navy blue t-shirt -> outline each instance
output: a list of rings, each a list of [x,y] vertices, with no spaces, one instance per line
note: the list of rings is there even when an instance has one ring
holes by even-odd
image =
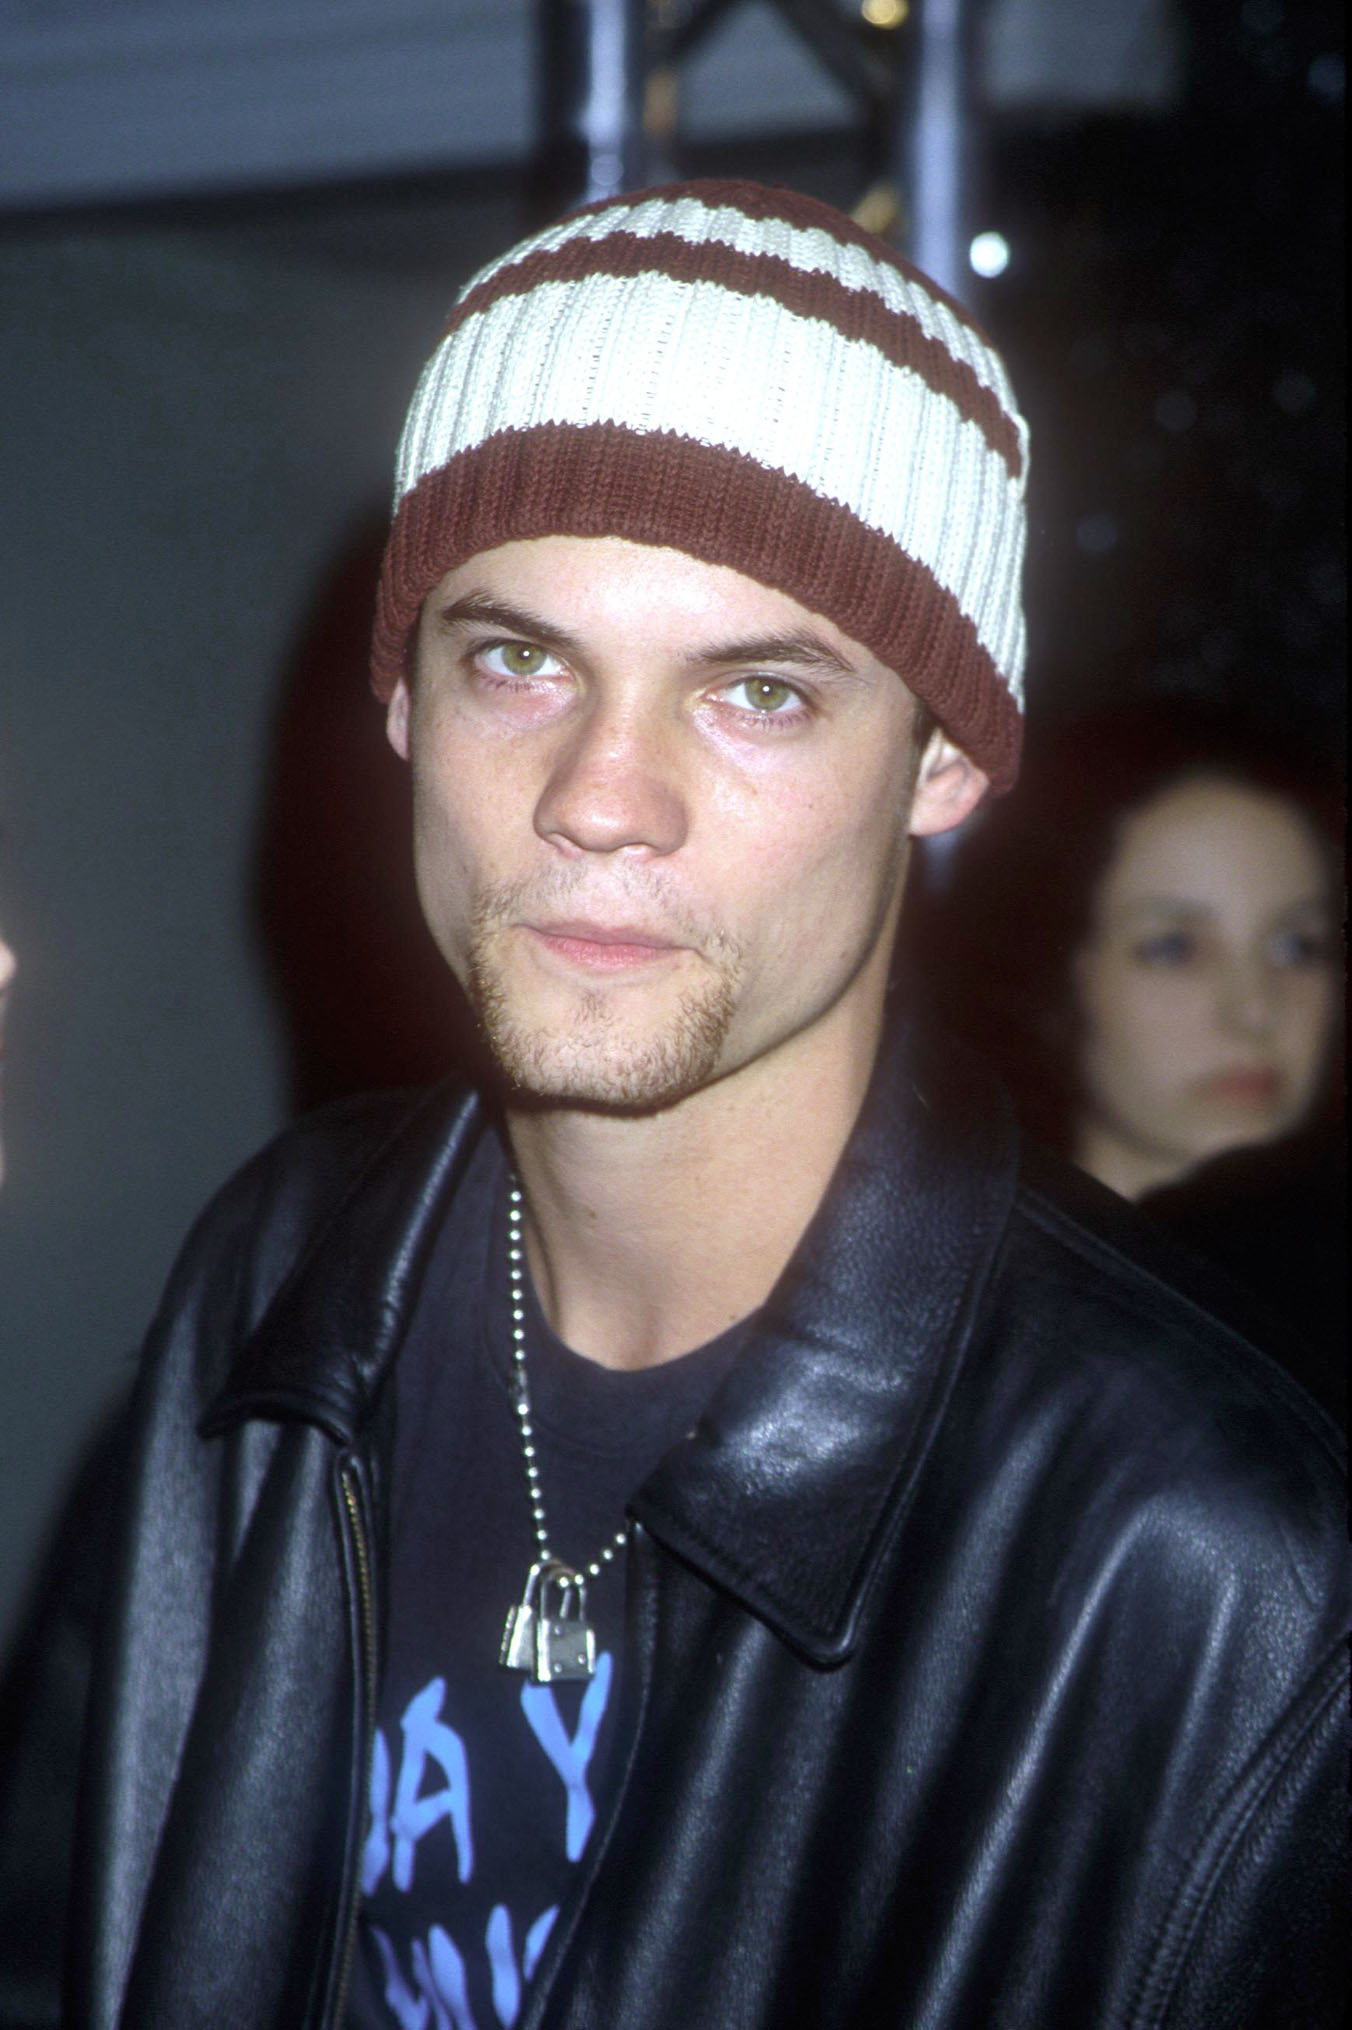
[[[511,1352],[506,1246],[506,1164],[500,1143],[489,1135],[477,1152],[433,1252],[398,1363],[386,1655],[372,1759],[357,1952],[348,2021],[357,2030],[500,2030],[516,2021],[523,1993],[599,1817],[604,1814],[617,1757],[618,1682],[624,1613],[624,1554],[588,1587],[588,1606],[599,1653],[591,1681],[538,1685],[497,1663],[503,1625],[536,1556],[519,1431],[509,1391]],[[527,1297],[527,1368],[551,1551],[582,1569],[622,1525],[626,1502],[698,1416],[743,1341],[744,1325],[677,1361],[634,1374],[605,1369],[575,1354],[551,1332],[531,1291]]]

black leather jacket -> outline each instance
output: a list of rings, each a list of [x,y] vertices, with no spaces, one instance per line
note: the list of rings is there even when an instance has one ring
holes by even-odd
[[[914,1042],[889,1048],[828,1197],[708,1415],[633,1502],[624,1687],[628,1755],[610,1821],[597,1827],[523,2007],[518,2030],[815,2030],[1314,2025],[1337,2022],[1346,1727],[1346,1598],[1336,1432],[1292,1382],[1191,1298],[1174,1292],[1130,1211],[1090,1187],[1023,1174],[1002,1096],[970,1061]],[[330,2025],[342,2020],[380,1631],[390,1367],[428,1238],[484,1119],[478,1103],[441,1093],[420,1102],[353,1102],[294,1130],[241,1174],[200,1221],[172,1281],[140,1377],[92,1697],[68,1950],[66,2023],[84,2030]]]

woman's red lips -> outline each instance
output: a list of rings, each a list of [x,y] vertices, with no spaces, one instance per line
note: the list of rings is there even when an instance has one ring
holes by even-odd
[[[1201,1081],[1201,1089],[1208,1098],[1251,1104],[1270,1104],[1277,1098],[1280,1084],[1279,1074],[1271,1067],[1234,1067]]]

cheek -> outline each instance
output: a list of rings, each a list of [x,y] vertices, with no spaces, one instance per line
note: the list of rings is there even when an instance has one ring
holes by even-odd
[[[418,890],[425,915],[444,954],[455,964],[463,952],[465,931],[479,890],[495,878],[494,828],[491,823],[493,800],[480,791],[475,772],[458,766],[456,756],[415,749],[413,776],[414,856]]]
[[[1148,1090],[1166,1091],[1176,1075],[1186,1075],[1190,1041],[1205,1028],[1205,994],[1193,983],[1108,959],[1087,965],[1081,975],[1081,993],[1091,1074],[1096,1070],[1100,1076]]]
[[[783,946],[810,938],[825,954],[852,949],[876,922],[897,881],[904,858],[905,831],[893,786],[856,782],[846,785],[789,785],[787,795],[762,793],[721,812],[723,822],[711,827],[707,870],[732,905],[756,919],[772,941]]]
[[[491,861],[509,832],[513,815],[525,810],[527,827],[533,803],[531,787],[525,779],[526,758],[523,742],[486,738],[471,716],[446,703],[425,708],[414,717],[412,759],[415,825],[420,844],[430,853],[445,855],[453,866],[470,868]]]
[[[1316,1069],[1331,1038],[1337,1009],[1337,990],[1333,978],[1326,973],[1293,977],[1286,985],[1281,1004],[1281,1026],[1284,1041],[1295,1056],[1309,1064],[1312,1072]]]

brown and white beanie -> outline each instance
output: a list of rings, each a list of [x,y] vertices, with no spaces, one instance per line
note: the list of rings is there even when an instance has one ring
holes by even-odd
[[[1020,594],[1028,436],[999,358],[963,311],[923,275],[831,207],[795,193],[739,182],[700,182],[648,190],[586,208],[514,248],[467,284],[416,390],[399,447],[394,520],[384,561],[373,648],[373,684],[387,698],[400,676],[423,599],[450,568],[504,542],[550,535],[617,536],[729,566],[829,618],[899,675],[1000,789],[1013,782],[1020,744],[1024,630]]]

